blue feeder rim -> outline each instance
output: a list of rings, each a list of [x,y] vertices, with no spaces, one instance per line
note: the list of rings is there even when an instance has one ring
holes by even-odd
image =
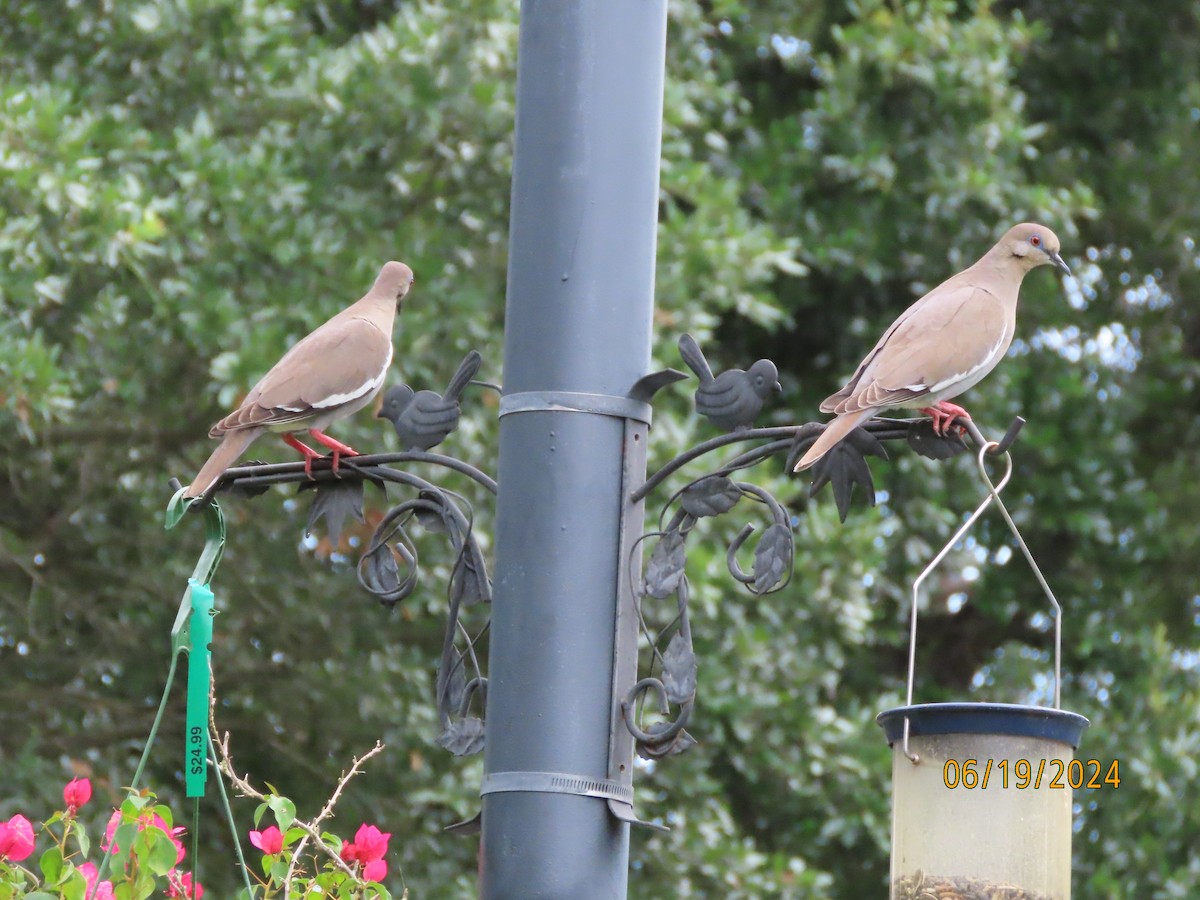
[[[876,718],[890,745],[903,740],[905,718],[910,721],[910,737],[951,734],[983,734],[1028,737],[1057,741],[1077,748],[1085,728],[1090,724],[1088,719],[1076,713],[1051,708],[1014,704],[957,702],[953,703],[929,703],[893,708],[880,713]]]

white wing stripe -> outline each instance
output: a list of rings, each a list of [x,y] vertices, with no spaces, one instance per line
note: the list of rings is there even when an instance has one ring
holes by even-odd
[[[990,369],[996,355],[1004,343],[1003,336],[1002,339],[992,346],[982,360],[965,372],[953,375],[937,383],[929,388],[930,393],[936,393],[946,388],[967,380],[982,369]]]
[[[334,394],[318,401],[314,401],[311,405],[313,409],[324,409],[345,404],[377,390],[382,384],[390,367],[393,354],[393,348],[389,341],[387,357],[377,376],[368,380],[357,388],[345,393]]]

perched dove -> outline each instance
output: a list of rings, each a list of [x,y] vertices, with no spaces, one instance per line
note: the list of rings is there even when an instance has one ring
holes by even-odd
[[[396,312],[414,280],[410,267],[398,262],[385,263],[368,294],[296,343],[246,396],[240,407],[210,428],[209,437],[222,439],[183,496],[191,498],[204,495],[257,437],[267,431],[282,432],[284,441],[305,455],[305,471],[311,475],[311,464],[320,454],[297,439],[294,434],[307,430],[313,439],[332,450],[334,471],[341,456],[357,455],[355,450],[322,433],[330,424],[359,410],[371,402],[382,387],[393,356],[391,333]]]
[[[476,351],[471,351],[464,359],[452,379],[444,395],[428,390],[416,392],[406,384],[394,385],[386,391],[377,417],[392,421],[404,449],[427,451],[442,441],[457,427],[460,417],[460,399],[463,391],[477,372],[482,362],[481,355]]]
[[[761,359],[754,363],[748,371],[737,369],[726,370],[715,377],[700,347],[690,334],[683,334],[679,341],[680,355],[701,382],[694,396],[697,411],[720,428],[728,431],[748,428],[761,411],[765,401],[772,391],[780,391],[777,368],[771,360]]]
[[[820,410],[837,414],[796,465],[795,472],[810,467],[865,420],[889,407],[917,408],[932,417],[935,430],[943,434],[956,417],[970,418],[965,410],[948,401],[983,379],[1006,353],[1013,339],[1019,288],[1027,271],[1050,263],[1069,275],[1069,268],[1059,254],[1060,239],[1047,227],[1025,222],[1014,227],[976,263],[929,291],[896,319],[844,387],[821,403]]]

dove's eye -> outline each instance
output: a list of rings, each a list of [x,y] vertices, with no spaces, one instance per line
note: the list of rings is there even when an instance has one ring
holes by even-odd
[[[1034,234],[1029,237],[1029,242],[1032,246],[1036,248],[1041,246],[1042,242],[1040,235]]]

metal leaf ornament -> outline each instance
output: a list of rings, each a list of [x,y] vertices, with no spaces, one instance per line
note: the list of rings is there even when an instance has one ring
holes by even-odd
[[[492,590],[484,559],[476,546],[469,545],[460,560],[458,568],[453,577],[453,590],[457,591],[459,599],[465,608],[478,604],[491,602]]]
[[[765,594],[780,584],[791,571],[794,543],[791,530],[788,526],[776,523],[767,528],[760,539],[755,551],[751,589],[757,594]]]
[[[485,743],[485,731],[484,722],[476,717],[468,717],[452,722],[436,740],[437,744],[457,756],[468,756],[482,751]]]
[[[697,743],[696,739],[691,736],[686,730],[680,730],[671,739],[661,742],[647,741],[637,743],[637,752],[640,757],[649,760],[657,760],[682,753]],[[656,734],[667,732],[673,728],[673,723],[667,722],[658,722],[647,727],[646,732],[652,736]]]
[[[663,655],[663,675],[662,680],[668,700],[672,703],[680,704],[694,700],[697,684],[697,665],[690,637],[680,630],[673,637]]]
[[[656,545],[646,568],[644,583],[644,593],[656,598],[666,598],[675,591],[684,573],[686,558],[684,546],[684,535],[677,531],[669,531],[661,537]]]
[[[416,550],[403,528],[399,528],[394,548],[386,541],[377,542],[365,552],[358,565],[358,577],[361,584],[379,599],[380,603],[389,609],[412,594],[416,587],[419,575]],[[396,556],[403,560],[407,568],[407,574],[402,578]]]
[[[888,460],[887,451],[879,440],[861,427],[855,429],[842,441],[813,466],[814,479],[809,494],[814,497],[826,484],[831,484],[840,520],[844,522],[849,512],[854,485],[861,486],[868,506],[875,506],[875,493],[872,475],[864,457],[873,456]]]
[[[688,486],[680,496],[680,504],[686,512],[697,518],[716,516],[728,511],[742,498],[742,492],[732,480],[725,476],[710,475],[703,478]]]
[[[256,497],[266,493],[272,487],[268,484],[244,485],[235,483],[225,488],[224,493],[228,496],[238,496],[246,498]],[[239,467],[247,467],[267,465],[266,461],[259,459],[249,459],[239,463]]]
[[[907,427],[907,441],[911,448],[920,455],[929,459],[940,460],[952,458],[966,452],[968,448],[961,435],[952,429],[945,435],[936,433],[930,420],[922,419],[914,422]]]
[[[349,480],[317,483],[312,488],[315,492],[306,527],[306,534],[311,534],[320,520],[324,519],[329,539],[333,547],[337,546],[347,518],[351,517],[361,523],[365,521],[363,510],[364,490],[364,480]],[[301,489],[307,489],[304,484]]]

